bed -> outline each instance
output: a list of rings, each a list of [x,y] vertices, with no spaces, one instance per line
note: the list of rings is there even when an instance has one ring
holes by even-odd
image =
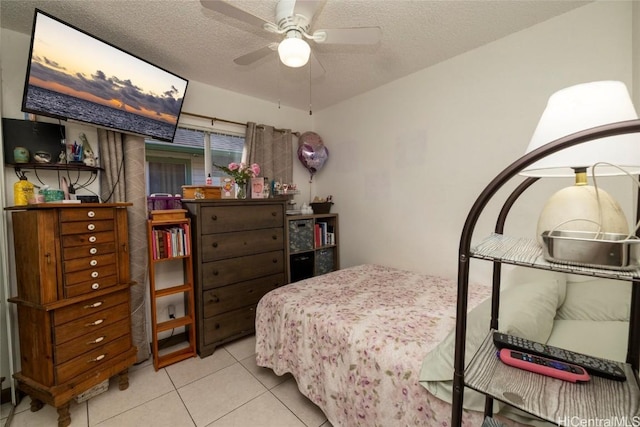
[[[292,373],[300,391],[323,410],[329,421],[336,426],[448,426],[451,418],[451,382],[453,371],[453,334],[457,286],[455,281],[378,265],[360,265],[308,279],[273,290],[260,300],[256,314],[256,362],[260,366],[272,369],[277,375]],[[566,277],[549,275],[518,280],[501,293],[501,330],[543,342],[553,338],[553,328],[568,292]],[[470,287],[467,343],[467,359],[488,333],[489,285],[474,285]],[[471,390],[465,390],[465,409],[462,425],[477,426],[482,424],[483,397]],[[513,419],[501,419],[509,425],[531,424],[530,419],[518,414],[509,414],[507,408],[496,401],[494,409]],[[592,317],[594,312],[580,309],[584,304],[574,304],[582,314],[567,310],[565,325],[577,321],[604,323],[602,319],[574,319],[581,316]],[[609,312],[605,319],[615,325],[616,337],[624,333],[624,321],[611,321]],[[568,331],[564,328],[560,335],[575,336],[575,328],[571,324]],[[624,308],[614,304],[617,317],[624,317]],[[574,339],[574,350],[581,351],[580,340]],[[603,335],[612,336],[611,329],[604,327]],[[581,328],[588,334],[592,327],[582,324]],[[555,340],[562,342],[565,338],[561,336]]]

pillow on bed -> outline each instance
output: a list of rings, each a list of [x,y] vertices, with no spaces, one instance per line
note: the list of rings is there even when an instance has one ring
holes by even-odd
[[[545,280],[527,283],[515,283],[501,293],[500,303],[499,330],[509,334],[545,343],[551,334],[557,307],[561,301],[562,287],[558,280]],[[423,359],[420,383],[433,395],[451,404],[454,367],[455,329]],[[489,298],[468,313],[465,358],[465,366],[467,365],[489,332],[491,299]],[[472,410],[483,411],[485,396],[465,387],[464,407]]]
[[[629,321],[631,294],[632,283],[628,281],[622,281],[610,279],[591,278],[586,281],[575,282],[571,281],[567,283],[567,294],[563,305],[558,308],[556,319],[571,320],[621,321]]]

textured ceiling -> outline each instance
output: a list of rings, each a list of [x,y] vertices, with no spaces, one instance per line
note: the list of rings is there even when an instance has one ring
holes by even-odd
[[[313,110],[319,110],[487,43],[536,24],[585,4],[590,1],[550,0],[531,0],[467,1],[449,0],[427,1],[378,0],[327,0],[316,15],[311,29],[368,26],[378,26],[383,30],[381,43],[371,46],[335,45],[312,45],[312,50],[326,72],[307,67],[292,69],[279,64],[276,52],[249,66],[237,66],[233,59],[280,39],[261,29],[206,9],[196,0],[0,0],[1,27],[30,35],[34,10],[38,8],[100,38],[185,78],[300,109],[308,109],[311,100]],[[274,21],[276,0],[237,0],[233,4],[268,21]]]

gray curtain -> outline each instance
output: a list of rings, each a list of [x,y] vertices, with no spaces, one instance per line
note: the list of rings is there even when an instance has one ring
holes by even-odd
[[[245,136],[246,162],[250,164],[257,163],[261,168],[261,175],[268,178],[270,181],[274,179],[283,183],[291,183],[293,176],[293,149],[292,144],[293,140],[291,130],[275,130],[272,126],[262,125],[257,125],[252,122],[248,122]]]
[[[130,261],[131,280],[136,283],[131,287],[131,315],[133,344],[138,348],[137,359],[138,363],[148,359],[150,355],[146,325],[145,300],[147,289],[146,283],[148,262],[146,228],[147,213],[145,179],[145,153],[144,138],[123,134],[117,132],[98,129],[99,163],[104,170],[100,176],[101,198],[103,202],[129,202],[134,204],[128,210]]]

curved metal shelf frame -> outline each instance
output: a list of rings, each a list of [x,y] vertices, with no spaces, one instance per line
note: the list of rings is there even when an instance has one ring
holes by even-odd
[[[461,426],[463,406],[465,345],[468,302],[467,298],[469,281],[469,262],[473,255],[471,248],[471,241],[475,227],[483,210],[499,190],[526,167],[547,156],[569,147],[597,139],[624,134],[640,133],[640,120],[632,120],[604,125],[572,134],[556,140],[529,153],[515,161],[495,177],[479,195],[469,212],[462,230],[459,247],[457,303],[452,412],[451,426]],[[631,279],[633,283],[632,289],[627,360],[637,375],[640,355],[640,315],[640,275],[636,274]],[[508,213],[515,202],[538,178],[526,178],[507,198],[498,216],[495,229],[495,233],[502,234]],[[499,297],[502,260],[493,260],[493,283],[491,317],[491,328],[496,328],[498,323]],[[486,398],[485,414],[491,415],[492,399]],[[640,191],[636,214],[640,217]]]

